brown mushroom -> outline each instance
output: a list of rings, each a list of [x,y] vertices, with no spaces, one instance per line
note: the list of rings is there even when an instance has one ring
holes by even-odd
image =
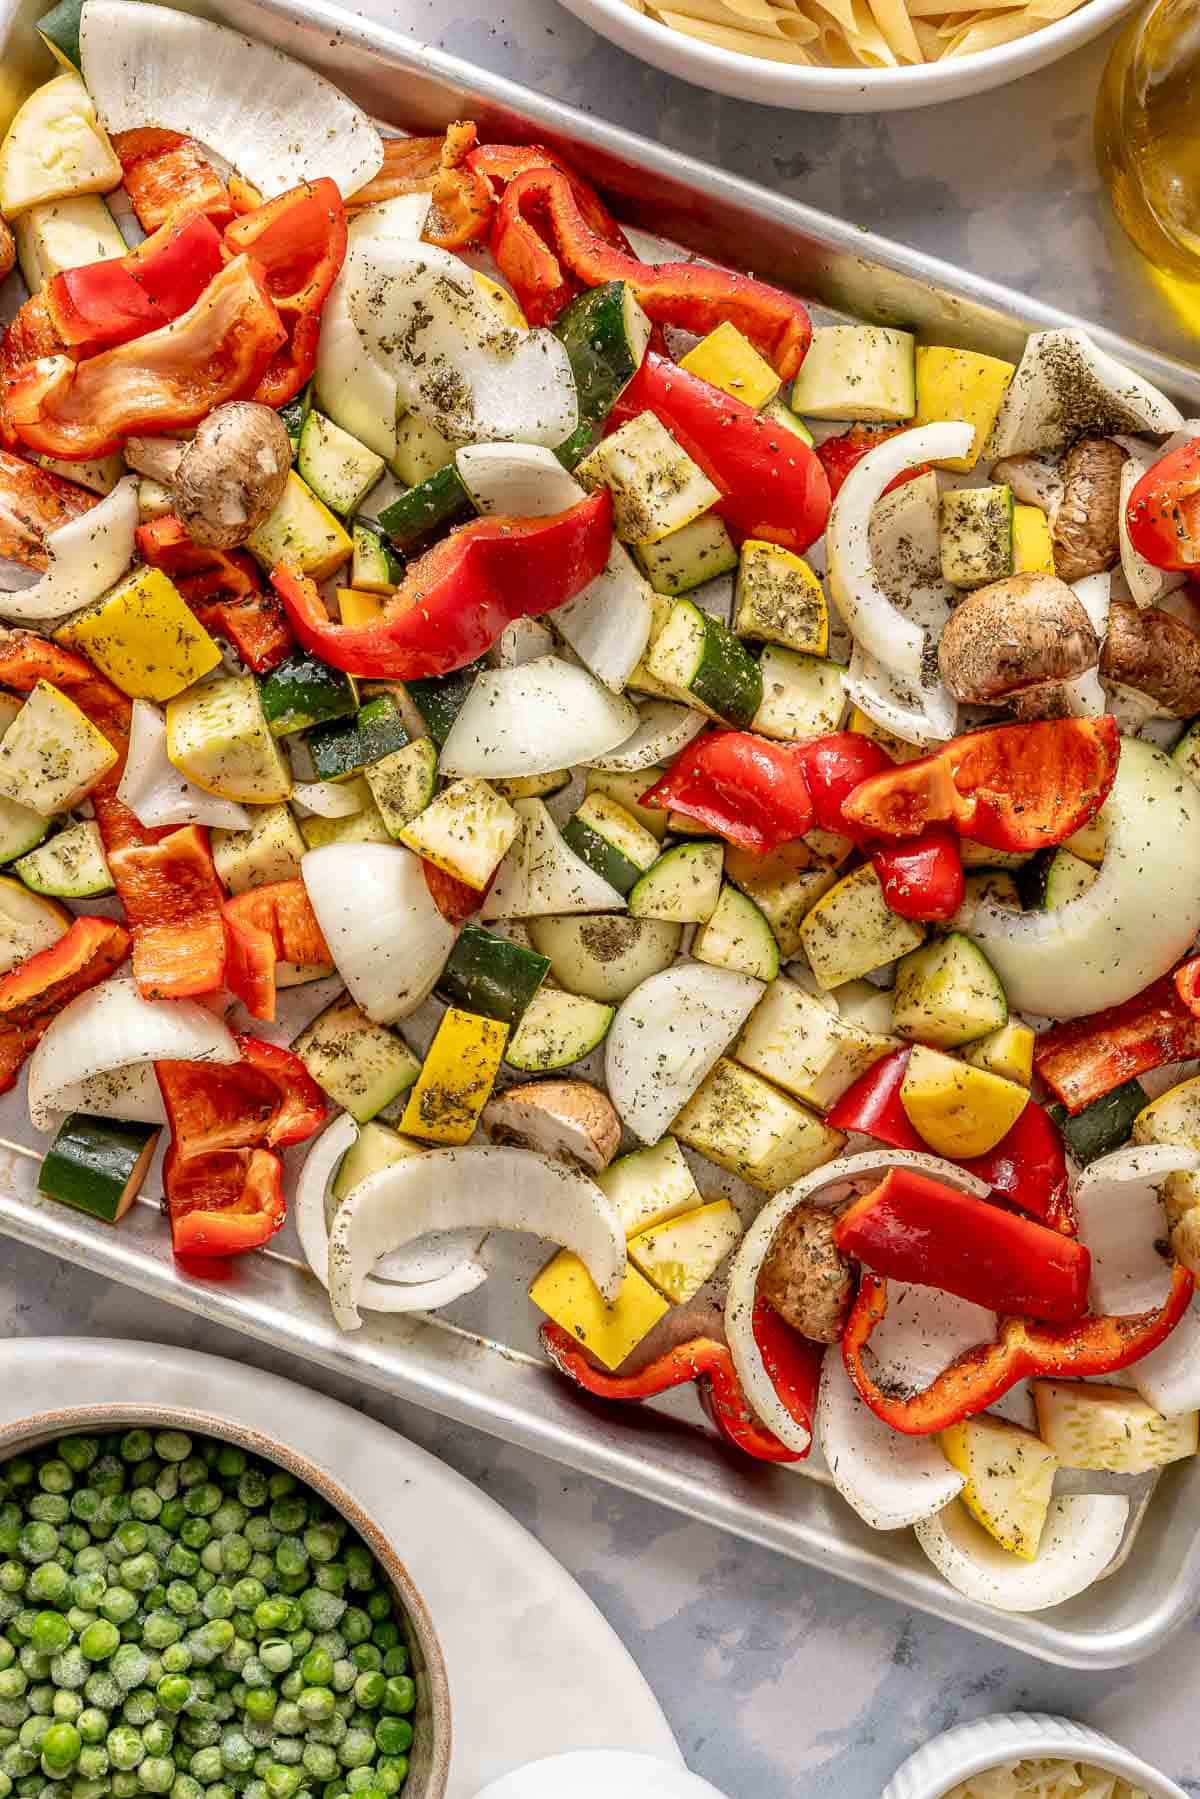
[[[1005,704],[1020,699],[1025,716],[1036,715],[1040,704],[1053,707],[1062,684],[1097,666],[1100,643],[1085,608],[1061,579],[1042,573],[1024,573],[978,588],[963,600],[944,627],[939,647],[939,665],[943,680],[957,699],[968,704]]]
[[[1120,556],[1119,524],[1121,471],[1127,453],[1111,438],[1087,437],[1074,444],[1062,464],[1063,494],[1054,516],[1052,529],[1055,569],[1064,581],[1073,582],[1114,567]]]
[[[1062,473],[1056,463],[1033,454],[1024,454],[1005,458],[992,465],[991,481],[1009,485],[1017,502],[1034,506],[1046,513],[1052,521],[1063,498],[1064,485]]]
[[[252,402],[241,401],[224,404],[207,416],[191,440],[145,437],[130,438],[124,449],[129,466],[169,487],[175,512],[195,542],[219,549],[230,549],[244,542],[275,508],[283,494],[291,463],[291,443],[281,419],[271,408]]]
[[[1161,714],[1174,717],[1190,717],[1200,711],[1200,636],[1178,617],[1159,608],[1140,608],[1119,599],[1111,604],[1108,632],[1100,662],[1100,675],[1105,682],[1130,688],[1152,700]]]
[[[511,1088],[493,1098],[484,1109],[480,1125],[492,1142],[516,1145],[559,1159],[575,1161],[594,1174],[608,1166],[620,1144],[621,1126],[608,1096],[586,1081],[576,1079],[529,1083]]]
[[[758,1292],[793,1328],[812,1341],[833,1344],[839,1339],[854,1296],[855,1284],[852,1268],[832,1240],[837,1213],[828,1209],[803,1203],[794,1207],[776,1233],[759,1274]]]

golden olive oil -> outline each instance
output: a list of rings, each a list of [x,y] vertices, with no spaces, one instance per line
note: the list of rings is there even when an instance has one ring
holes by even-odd
[[[1132,20],[1116,43],[1102,81],[1096,116],[1096,154],[1120,221],[1132,239],[1158,269],[1200,281],[1200,7],[1195,0],[1155,0],[1151,6]]]

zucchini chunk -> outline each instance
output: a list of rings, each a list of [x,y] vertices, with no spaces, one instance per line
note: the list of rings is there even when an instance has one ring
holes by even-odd
[[[436,746],[441,749],[478,675],[482,672],[484,665],[480,660],[445,676],[415,679],[404,684],[404,689],[425,725],[426,730]]]
[[[665,851],[641,877],[629,893],[629,913],[631,917],[654,918],[680,924],[703,923],[712,918],[721,896],[725,846],[717,841],[698,840],[674,846]]]
[[[358,690],[353,678],[327,664],[307,651],[297,647],[269,674],[259,677],[262,706],[272,735],[278,737],[305,730],[319,723],[354,715],[358,708]]]
[[[722,520],[713,513],[705,513],[688,525],[653,544],[643,544],[636,551],[636,559],[655,592],[670,596],[681,595],[736,568],[739,560],[738,553]]]
[[[384,693],[364,703],[352,717],[338,717],[310,729],[305,738],[318,779],[343,781],[359,775],[364,769],[405,746],[409,741],[395,696]]]
[[[345,993],[324,1010],[297,1037],[291,1047],[318,1086],[362,1125],[414,1084],[422,1066],[414,1053],[397,1033],[370,1020]]]
[[[383,596],[389,596],[403,580],[403,564],[393,552],[381,530],[369,520],[355,519],[352,525],[352,546],[351,585],[353,589]]]
[[[245,547],[257,560],[267,574],[281,561],[287,561],[318,583],[328,578],[352,555],[353,543],[337,518],[311,490],[296,471],[291,470],[282,497],[272,514],[246,539]]]
[[[751,976],[765,982],[773,981],[779,970],[779,950],[767,919],[752,899],[736,887],[726,883],[721,889],[717,905],[710,917],[697,931],[692,946],[692,955],[696,960]]]
[[[90,263],[123,258],[129,251],[105,202],[99,195],[83,195],[35,204],[12,223],[20,268],[30,293],[35,296],[56,274]]]
[[[982,950],[962,933],[952,932],[905,956],[897,968],[893,1004],[893,1027],[900,1036],[950,1050],[971,1043],[1001,1028],[1007,1022],[1008,1008],[1002,984]]]
[[[68,827],[42,846],[17,860],[13,870],[32,891],[58,897],[80,899],[111,893],[115,888],[105,856],[99,827],[91,820]]]
[[[621,915],[579,915],[554,917],[530,917],[527,928],[534,947],[549,959],[554,978],[568,991],[607,1005],[616,1005],[646,979],[672,965],[678,952],[682,934],[678,924]]]
[[[641,1148],[618,1158],[595,1178],[616,1210],[628,1237],[701,1206],[702,1198],[690,1168],[675,1138],[669,1135],[653,1145]]]
[[[817,1116],[751,1071],[724,1057],[719,1059],[671,1128],[680,1141],[761,1191],[775,1193],[837,1155],[845,1140],[841,1133],[828,1128]]]
[[[50,899],[34,894],[18,881],[8,876],[0,876],[0,973],[6,973],[33,954],[50,947],[66,933],[71,921],[70,916],[65,909]]]
[[[112,1225],[117,1223],[133,1205],[154,1155],[160,1129],[158,1125],[112,1120],[73,1112],[65,1118],[40,1167],[38,1191]]]
[[[844,682],[847,666],[814,656],[801,654],[769,644],[764,648],[759,664],[762,686],[762,700],[751,724],[752,731],[779,741],[797,741],[838,731],[846,704]]]
[[[331,1188],[332,1198],[340,1204],[364,1180],[373,1173],[424,1152],[424,1147],[409,1140],[387,1125],[372,1120],[359,1124],[356,1140],[341,1158]]]
[[[439,995],[465,1011],[493,1018],[516,1028],[541,988],[550,968],[548,957],[480,926],[468,923],[463,929],[436,986]],[[511,1062],[511,1043],[508,1058]]]
[[[454,446],[435,426],[409,412],[399,420],[396,427],[396,448],[389,466],[397,479],[410,489],[439,474],[454,459]]]
[[[1131,1079],[1092,1102],[1075,1115],[1070,1115],[1061,1103],[1055,1102],[1047,1107],[1048,1113],[1058,1126],[1071,1153],[1077,1161],[1085,1165],[1111,1152],[1129,1139],[1136,1119],[1149,1103],[1149,1097],[1139,1081]]]
[[[871,864],[865,864],[837,882],[810,909],[799,925],[799,937],[820,988],[827,990],[881,968],[919,946],[924,940],[925,928],[894,913],[887,907],[879,880]]]
[[[763,697],[763,679],[758,665],[737,637],[723,623],[687,600],[678,600],[646,656],[646,666],[652,676],[678,698],[737,728],[747,728],[757,713]]]
[[[419,482],[380,511],[377,522],[400,555],[407,555],[429,538],[475,515],[475,509],[454,464],[452,460],[443,467]]]
[[[845,325],[817,328],[791,391],[790,406],[795,413],[824,420],[902,423],[912,418],[916,409],[915,372],[915,340],[909,332],[875,326]]]
[[[400,837],[404,829],[433,803],[436,790],[438,754],[432,739],[422,735],[370,764],[363,771],[367,785],[388,831],[395,837]]]
[[[572,470],[591,446],[615,402],[642,363],[653,327],[628,283],[612,281],[579,294],[567,304],[552,328],[567,351],[578,394],[580,425],[557,453],[564,466]]]
[[[211,847],[218,876],[230,893],[236,895],[258,886],[299,877],[301,860],[307,847],[290,809],[284,803],[256,808],[249,830],[214,829],[211,834]]]
[[[794,957],[803,950],[802,923],[819,899],[831,890],[838,879],[834,868],[822,865],[803,841],[786,845],[761,856],[727,845],[724,859],[726,876],[753,900],[767,919],[785,960]]]
[[[605,1040],[614,1015],[614,1007],[576,994],[542,986],[531,999],[509,1041],[504,1058],[511,1067],[530,1073],[552,1072],[583,1060]]]
[[[562,830],[563,841],[583,860],[622,894],[628,894],[659,857],[659,840],[616,801],[602,794],[594,793],[587,796]]]
[[[588,768],[586,772],[586,792],[589,796],[596,793],[612,799],[661,842],[667,831],[667,816],[660,810],[642,806],[639,800],[656,778],[653,771],[627,773]]]
[[[399,840],[423,858],[441,868],[466,885],[482,892],[519,832],[520,820],[513,808],[482,779],[466,778],[452,782],[421,812],[397,833]]]
[[[315,496],[335,513],[345,516],[354,512],[384,472],[384,459],[314,408],[306,418],[299,438],[297,458],[297,471]]]
[[[1062,1467],[1129,1475],[1144,1473],[1197,1454],[1199,1416],[1195,1410],[1167,1419],[1132,1390],[1115,1385],[1077,1381],[1042,1379],[1031,1382],[1039,1433]]]
[[[861,1075],[895,1047],[897,1039],[858,1028],[829,1009],[822,1000],[781,975],[773,981],[747,1022],[733,1053],[735,1060],[815,1109],[826,1112]]]
[[[606,486],[613,495],[615,533],[620,540],[634,544],[655,543],[686,526],[713,506],[722,495],[652,412],[643,412],[598,444],[575,470],[577,478],[589,492]]]

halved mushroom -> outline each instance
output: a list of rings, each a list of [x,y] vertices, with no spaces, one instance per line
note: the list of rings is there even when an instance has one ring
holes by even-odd
[[[176,514],[195,542],[219,549],[230,549],[244,542],[275,508],[283,494],[291,463],[291,443],[280,417],[267,406],[239,400],[218,407],[202,422],[191,440],[137,436],[126,441],[125,456],[130,466],[169,488]]]
[[[1052,520],[1055,570],[1069,584],[1113,567],[1121,557],[1119,528],[1121,473],[1127,452],[1111,438],[1085,437],[1075,444],[1062,463],[1063,495]]]
[[[852,1266],[837,1247],[833,1235],[838,1213],[826,1207],[801,1203],[794,1207],[776,1233],[760,1270],[758,1292],[798,1333],[815,1342],[831,1344],[838,1342],[854,1297],[855,1281]]]
[[[1116,599],[1111,606],[1108,632],[1100,662],[1100,676],[1106,683],[1129,688],[1151,700],[1158,715],[1187,719],[1200,711],[1200,636],[1183,621],[1163,609],[1152,607],[1141,609],[1126,601]]]
[[[593,1173],[603,1170],[612,1160],[620,1143],[621,1127],[615,1110],[605,1094],[585,1080],[558,1080],[530,1083],[510,1088],[493,1098],[482,1111],[481,1126],[492,1142],[520,1146],[554,1158],[574,1161]]]
[[[1095,667],[1099,658],[1098,636],[1080,600],[1060,578],[1042,573],[1024,573],[976,589],[962,601],[944,627],[939,647],[939,666],[944,682],[963,703],[995,705],[1019,702],[1023,716],[1037,716],[1041,709],[1057,710],[1060,686]]]

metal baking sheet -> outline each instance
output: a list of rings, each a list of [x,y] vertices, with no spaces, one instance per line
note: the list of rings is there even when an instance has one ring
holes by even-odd
[[[375,1318],[351,1338],[334,1328],[325,1296],[285,1235],[272,1250],[242,1260],[220,1281],[194,1281],[176,1268],[156,1204],[140,1203],[115,1231],[38,1198],[35,1173],[45,1143],[31,1130],[20,1088],[0,1105],[0,1231],[185,1309],[562,1462],[1048,1661],[1083,1669],[1126,1665],[1154,1652],[1200,1603],[1200,1552],[1193,1520],[1200,1498],[1200,1463],[1178,1464],[1160,1482],[1131,1552],[1100,1585],[1047,1615],[1006,1616],[965,1600],[943,1583],[905,1532],[885,1536],[867,1529],[832,1490],[818,1465],[793,1469],[754,1466],[724,1454],[687,1406],[616,1411],[583,1399],[551,1373],[536,1352],[536,1322],[523,1287],[541,1252],[517,1239],[500,1246],[498,1276],[447,1318]],[[1079,321],[534,94],[392,31],[351,18],[319,0],[216,0],[199,9],[295,55],[324,72],[375,116],[411,132],[439,130],[456,117],[474,117],[488,138],[552,143],[581,162],[606,190],[621,221],[776,281],[833,313],[910,327],[928,341],[957,344],[1016,359],[1029,329]],[[32,25],[45,0],[0,0],[0,124],[30,84],[51,74],[49,58],[39,60]],[[1172,393],[1187,412],[1200,412],[1200,372],[1091,325],[1096,340]]]

